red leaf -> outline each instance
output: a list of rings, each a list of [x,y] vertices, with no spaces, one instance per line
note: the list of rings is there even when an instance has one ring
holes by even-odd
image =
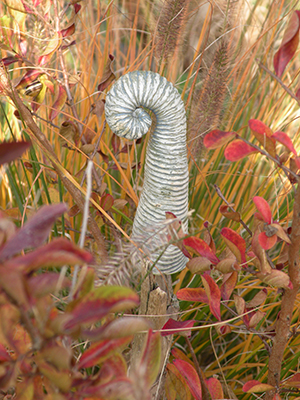
[[[125,287],[111,286],[101,286],[88,293],[88,294],[80,299],[80,302],[77,302],[71,313],[71,317],[65,325],[65,329],[70,330],[80,327],[81,324],[87,323],[91,324],[99,320],[109,313],[127,310],[125,309],[136,307],[139,303],[139,297],[130,289]]]
[[[31,297],[34,298],[42,297],[50,293],[54,293],[60,280],[60,273],[49,272],[30,277],[26,282],[28,286],[29,290],[28,291]],[[64,278],[60,284],[60,289],[70,286],[71,282],[68,278]]]
[[[165,385],[167,398],[169,400],[174,400],[175,398],[184,399],[190,399],[191,395],[189,387],[184,378],[175,366],[174,364],[168,363],[166,367],[167,368],[166,387]]]
[[[183,360],[193,365],[193,363],[183,351],[176,347],[173,347],[171,351],[171,353],[174,358]]]
[[[27,86],[34,81],[41,75],[45,73],[40,70],[32,69],[30,69],[23,77],[16,86],[16,89],[20,89]]]
[[[115,154],[117,154],[119,149],[120,145],[121,142],[120,137],[115,134],[113,134],[111,140],[112,147]],[[126,148],[126,153],[127,151],[127,146]]]
[[[176,294],[176,295],[178,299],[183,301],[198,302],[209,304],[209,300],[205,291],[203,288],[183,288],[185,289],[180,289]]]
[[[236,211],[232,211],[228,205],[221,205],[219,208],[220,213],[227,218],[235,221],[238,222],[240,221],[240,214]],[[232,206],[234,206],[234,204],[229,205]]]
[[[63,86],[59,84],[58,95],[54,103],[51,108],[49,116],[49,118],[51,121],[55,118],[56,118],[60,111],[64,105],[67,99],[67,94]]]
[[[268,250],[270,249],[276,244],[277,240],[277,236],[275,235],[268,237],[265,232],[261,232],[258,236],[258,239],[259,243],[264,250]]]
[[[218,130],[213,130],[205,135],[204,140],[203,142],[205,147],[209,149],[215,149],[222,146],[232,139],[236,134],[235,132],[226,132]]]
[[[19,142],[4,142],[0,144],[0,165],[13,161],[22,155],[31,145],[31,142],[21,141]]]
[[[295,157],[296,166],[297,166],[299,170],[300,168],[300,157]]]
[[[193,395],[196,400],[202,400],[202,392],[200,380],[198,375],[194,367],[185,361],[177,359],[173,361],[173,363],[185,380],[189,387],[191,391],[192,397]]]
[[[269,273],[271,272],[271,268],[267,260],[266,253],[262,247],[259,241],[259,237],[260,231],[257,229],[254,233],[253,238],[252,236],[251,246],[254,254],[257,258],[259,262],[259,267],[258,265],[259,270],[263,273]]]
[[[297,49],[299,41],[300,15],[300,11],[294,11],[285,31],[283,37],[282,42],[278,50],[275,54],[273,62],[276,75],[281,77],[287,65],[294,55]]]
[[[57,218],[62,214],[67,211],[67,206],[63,203],[57,203],[59,204],[50,205],[41,207],[34,216],[7,241],[0,251],[0,260],[2,261],[15,255],[24,249],[37,247],[41,245],[47,238],[51,228]]]
[[[294,387],[296,388],[300,388],[300,373],[296,373],[285,381],[284,382],[284,386]]]
[[[237,281],[238,273],[235,271],[230,274],[225,275],[221,287],[221,296],[223,299],[224,300],[229,300],[232,293],[236,285]]]
[[[104,208],[104,211],[108,211],[113,206],[114,202],[114,198],[110,194],[106,193],[101,197],[100,205],[103,210]]]
[[[85,250],[81,249],[65,238],[57,238],[44,246],[37,249],[37,250],[30,252],[23,256],[16,257],[6,262],[5,266],[12,269],[15,268],[20,270],[24,273],[30,273],[42,267],[61,267],[64,265],[73,265],[78,264],[80,265],[93,262],[93,256]]]
[[[273,133],[271,129],[262,122],[258,120],[252,119],[248,120],[248,124],[253,134],[260,143],[272,157],[276,157],[276,147],[275,143],[276,143],[275,139],[272,137]]]
[[[74,5],[73,3],[75,14],[76,14],[80,11],[81,7],[81,5],[77,3],[75,3]]]
[[[205,229],[203,237],[204,241],[207,243],[214,253],[216,252],[216,247],[213,239],[208,227],[209,225],[208,221],[205,221],[204,224],[203,224],[206,229]]]
[[[68,27],[60,31],[61,34],[63,38],[65,38],[74,34],[75,32],[75,23],[72,24]]]
[[[110,84],[115,78],[115,76],[112,70],[112,63],[114,60],[114,56],[110,54],[106,64],[104,68],[103,74],[100,82],[98,86],[98,90],[99,92],[103,92]]]
[[[27,308],[29,304],[28,301],[28,295],[25,290],[24,283],[23,275],[19,271],[7,269],[5,264],[0,266],[0,283],[1,291],[4,290],[7,295],[11,297],[18,305]]]
[[[126,377],[127,375],[127,365],[125,360],[121,354],[117,353],[116,353],[112,355],[112,356],[105,360],[105,361],[101,367],[100,377],[101,381],[107,381],[111,379],[111,377],[115,378],[120,377]]]
[[[100,363],[115,353],[119,352],[132,340],[132,336],[119,339],[110,339],[99,342],[91,345],[82,355],[77,366],[78,369],[88,368],[96,365]]]
[[[246,251],[246,243],[244,239],[238,234],[233,230],[229,228],[222,228],[221,233],[221,234],[225,241],[227,245],[236,257],[239,262],[245,265],[246,263],[246,259],[245,255]]]
[[[65,49],[70,47],[76,44],[76,41],[74,40],[70,42],[61,46],[61,50],[65,50]]]
[[[144,381],[148,383],[149,389],[155,381],[160,370],[161,354],[161,337],[159,332],[152,333],[152,330],[149,330],[143,353],[142,358],[138,367],[138,369],[144,373]]]
[[[3,345],[3,344],[0,343],[0,363],[8,361],[7,362],[13,361],[12,360],[6,349]]]
[[[254,133],[258,133],[259,135],[264,136],[270,138],[273,134],[272,130],[269,127],[259,120],[254,119],[250,119],[248,122],[248,124],[250,128]]]
[[[300,98],[300,87],[298,87],[296,91],[295,95],[299,100]]]
[[[96,151],[100,154],[103,159],[104,162],[108,164],[109,162],[109,157],[104,153],[100,150]]]
[[[272,222],[272,213],[269,205],[267,201],[263,198],[259,196],[256,196],[252,198],[255,205],[263,219],[267,224],[271,224]]]
[[[277,131],[271,136],[277,141],[281,143],[282,144],[296,156],[297,156],[297,153],[291,140],[287,134],[283,132],[279,131]]]
[[[226,159],[233,162],[241,159],[249,155],[254,153],[258,153],[258,150],[246,143],[242,140],[238,139],[233,141],[226,147],[224,154]]]
[[[99,400],[108,399],[112,400],[123,399],[130,399],[134,398],[134,388],[131,379],[127,377],[117,377],[117,378],[104,383],[99,384],[81,385],[80,389],[76,391],[77,396],[82,399],[87,400]]]
[[[190,337],[191,335],[191,330],[185,330],[194,326],[195,320],[179,321],[177,321],[171,318],[168,319],[168,320],[162,328],[161,336],[164,336],[176,334],[183,336]]]
[[[249,328],[255,328],[261,320],[265,317],[265,313],[264,313],[260,311],[256,311],[255,314],[250,317],[249,324]]]
[[[183,240],[184,247],[185,246],[191,247],[194,250],[200,255],[210,260],[212,264],[216,264],[220,261],[219,260],[207,243],[203,240],[199,238],[195,237],[190,237]]]
[[[206,380],[205,381],[206,385],[210,393],[212,400],[216,400],[223,399],[224,397],[222,386],[220,382],[217,378],[216,378],[213,377]]]
[[[11,56],[3,58],[0,61],[0,63],[4,65],[5,66],[11,65],[12,64],[21,60],[22,62],[22,59],[18,56]]]
[[[229,333],[231,333],[232,330],[231,329],[229,325],[225,324],[226,325],[219,326],[219,331],[218,331],[221,336],[222,335],[225,335]],[[218,329],[218,328],[217,326],[217,331]]]
[[[206,272],[201,276],[204,287],[206,293],[209,300],[209,304],[210,310],[215,317],[220,321],[221,321],[220,308],[221,294],[220,290],[218,286],[211,276]]]
[[[250,393],[263,392],[274,389],[274,387],[270,385],[261,383],[261,382],[254,380],[250,380],[252,381],[249,381],[245,384],[244,385],[242,389],[245,392]]]

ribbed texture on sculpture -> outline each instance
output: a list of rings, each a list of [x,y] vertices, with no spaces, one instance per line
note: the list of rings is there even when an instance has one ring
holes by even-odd
[[[146,156],[144,180],[143,188],[133,225],[132,239],[143,237],[147,239],[149,235],[149,226],[159,226],[166,218],[165,212],[173,212],[178,218],[183,219],[183,229],[187,234],[188,224],[186,219],[188,208],[188,171],[186,141],[186,118],[184,105],[176,88],[163,77],[156,73],[140,71],[135,71],[122,76],[113,86],[106,98],[105,111],[107,123],[115,134],[132,140],[139,138],[147,133],[152,123],[150,116],[141,106],[150,110],[156,115],[156,127],[149,140]],[[187,259],[177,247],[170,245],[156,264],[161,272],[169,274],[182,270],[186,266]],[[151,255],[152,262],[158,257],[159,251]],[[153,273],[159,273],[155,268]],[[159,242],[159,234],[156,238]]]

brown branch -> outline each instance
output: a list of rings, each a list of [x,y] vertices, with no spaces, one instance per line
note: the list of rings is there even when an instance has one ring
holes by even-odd
[[[74,200],[82,213],[83,213],[85,201],[80,191],[68,178],[63,171],[64,170],[53,149],[51,144],[46,137],[41,131],[34,121],[30,111],[24,104],[17,92],[11,85],[4,67],[0,64],[0,90],[12,100],[26,126],[27,126],[45,154],[49,158],[52,165],[57,174],[60,178],[63,184]],[[89,215],[88,222],[90,230],[97,244],[99,255],[103,262],[104,263],[107,259],[107,253],[104,239],[98,226],[94,219],[93,220]]]
[[[300,277],[299,270],[300,264],[299,260],[300,238],[300,182],[298,179],[298,185],[296,191],[294,202],[291,239],[291,243],[289,246],[289,264],[288,273],[294,289],[286,289],[282,298],[280,315],[276,325],[276,334],[273,343],[273,347],[269,361],[268,380],[268,384],[277,387],[278,383],[280,380],[281,368],[285,349],[291,336],[290,328],[293,316],[293,311],[296,299],[297,293],[300,287]],[[265,396],[265,400],[272,400],[274,396],[274,391],[268,391]]]

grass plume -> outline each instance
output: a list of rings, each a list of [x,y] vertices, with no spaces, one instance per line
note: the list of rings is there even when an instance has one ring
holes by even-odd
[[[170,59],[182,43],[182,34],[186,20],[186,12],[189,2],[188,0],[166,0],[163,5],[160,11],[160,16],[156,25],[156,29],[154,41],[155,49],[155,53],[160,63],[164,60]]]
[[[214,56],[213,62],[207,74],[201,89],[195,91],[194,97],[188,122],[188,140],[191,153],[194,158],[198,158],[201,152],[203,139],[205,133],[211,130],[218,125],[226,92],[226,84],[228,73],[228,62],[229,58],[228,49],[228,42],[222,41]]]

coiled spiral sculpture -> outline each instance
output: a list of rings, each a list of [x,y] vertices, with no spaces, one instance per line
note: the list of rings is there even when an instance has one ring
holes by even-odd
[[[142,107],[151,110],[156,116],[156,127],[149,140],[146,156],[143,188],[133,224],[132,239],[139,238],[150,239],[149,226],[159,226],[166,218],[166,212],[171,212],[182,221],[183,232],[188,233],[188,223],[186,218],[188,209],[188,170],[186,140],[186,117],[184,104],[176,88],[163,77],[156,73],[148,71],[135,71],[122,76],[113,86],[106,97],[105,112],[107,123],[116,135],[132,140],[140,138],[147,133],[151,125],[152,121],[148,114]],[[162,273],[171,274],[183,270],[188,260],[177,247],[170,245],[164,252],[156,265]],[[157,259],[160,253],[156,251],[150,255],[153,262]],[[157,274],[158,270],[154,268],[153,272]],[[157,241],[160,241],[159,234],[157,234]]]

